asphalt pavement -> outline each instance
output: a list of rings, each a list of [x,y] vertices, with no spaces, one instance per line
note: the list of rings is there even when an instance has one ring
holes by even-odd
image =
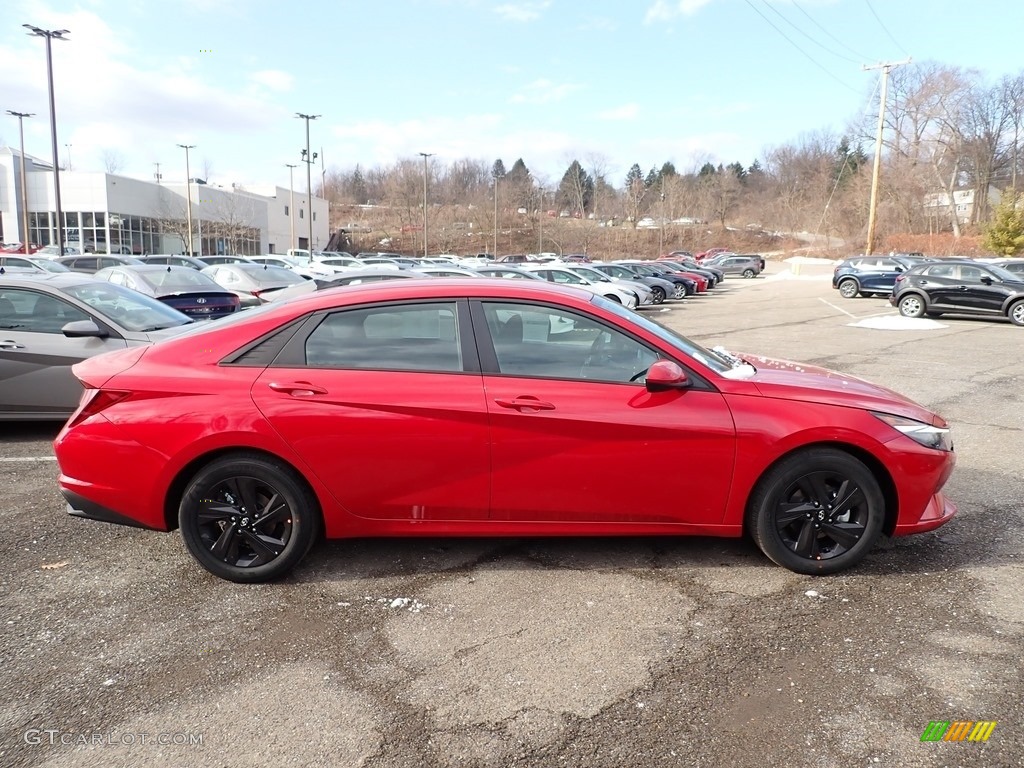
[[[322,542],[288,580],[248,587],[217,580],[194,564],[177,537],[69,518],[57,490],[51,445],[57,426],[0,424],[0,543],[5,558],[0,573],[0,766],[323,766],[390,768],[442,766],[790,768],[1024,766],[1024,557],[1024,407],[1024,330],[1005,322],[943,318],[931,326],[908,327],[882,299],[842,300],[829,284],[830,266],[771,263],[764,278],[727,280],[721,289],[666,309],[644,310],[701,343],[832,367],[891,387],[943,414],[952,424],[958,464],[947,488],[961,513],[937,532],[881,543],[859,568],[831,577],[801,577],[772,564],[747,541],[703,538],[651,539],[382,540]],[[920,740],[929,722],[996,722],[987,742]]]

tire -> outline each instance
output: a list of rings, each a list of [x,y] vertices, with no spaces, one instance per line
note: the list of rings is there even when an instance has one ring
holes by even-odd
[[[652,286],[652,300],[654,304],[660,304],[664,302],[666,298],[666,293],[664,289],[659,286]]]
[[[1024,300],[1019,300],[1010,306],[1008,312],[1008,317],[1014,325],[1020,326],[1024,326]]]
[[[747,268],[742,273],[742,277],[747,279],[751,279],[755,277],[757,273],[753,269]]]
[[[322,522],[322,514],[316,497],[295,472],[279,462],[250,453],[219,458],[199,470],[186,487],[179,509],[179,526],[186,549],[207,571],[221,578],[238,583],[253,583],[271,580],[285,575],[304,558],[319,534]]]
[[[605,296],[610,300],[616,302],[614,303],[622,304],[622,302],[618,295],[614,294],[609,294]]]
[[[901,315],[910,318],[918,318],[925,314],[926,310],[925,300],[917,294],[908,294],[898,301],[898,308]]]
[[[832,574],[852,567],[864,558],[881,533],[885,516],[885,500],[878,483],[871,471],[860,461],[844,451],[830,448],[812,448],[791,455],[767,471],[755,487],[748,504],[746,527],[757,545],[770,560],[794,572],[811,575]]]
[[[851,299],[856,297],[860,292],[859,287],[856,280],[852,279],[845,279],[839,282],[838,288],[840,295],[844,298]]]
[[[688,294],[688,292],[685,284],[679,283],[675,284],[672,298],[676,300],[680,300],[685,298]]]

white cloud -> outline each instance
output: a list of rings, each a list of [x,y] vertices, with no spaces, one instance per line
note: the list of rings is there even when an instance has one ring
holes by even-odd
[[[666,0],[658,0],[649,7],[645,15],[644,21],[648,24],[659,21],[667,21],[681,15],[689,16],[694,14],[703,7],[710,4],[713,0],[677,0],[673,2]]]
[[[582,87],[572,83],[555,83],[545,78],[540,78],[525,86],[510,98],[510,103],[523,104],[546,104],[561,101],[572,92]]]
[[[599,112],[596,116],[600,119],[613,121],[632,120],[636,118],[639,113],[639,105],[635,103],[630,103]]]
[[[293,83],[293,77],[288,73],[278,70],[264,70],[253,73],[250,77],[253,82],[270,90],[281,92],[291,90]]]
[[[531,1],[502,4],[494,7],[493,11],[504,20],[516,22],[527,22],[537,20],[551,4],[551,0],[537,0]]]

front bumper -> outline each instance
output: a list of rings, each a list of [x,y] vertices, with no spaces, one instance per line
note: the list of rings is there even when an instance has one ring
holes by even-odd
[[[942,493],[938,492],[930,500],[920,518],[913,522],[904,524],[897,524],[892,536],[902,536],[925,532],[937,529],[954,517],[958,511],[957,506]]]

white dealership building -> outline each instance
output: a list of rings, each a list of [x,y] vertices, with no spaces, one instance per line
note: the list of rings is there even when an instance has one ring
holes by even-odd
[[[188,249],[187,204],[191,194],[194,255],[283,253],[293,247],[308,249],[310,216],[314,250],[325,247],[330,239],[328,201],[314,196],[311,203],[305,192],[274,186],[244,188],[240,186],[223,187],[198,180],[161,183],[101,172],[60,170],[60,186],[65,244],[82,251],[125,253],[183,253]],[[39,245],[57,244],[53,165],[25,154],[25,176],[22,180],[20,151],[11,147],[0,147],[0,243],[20,243],[26,240],[22,189],[27,193],[28,242]]]

